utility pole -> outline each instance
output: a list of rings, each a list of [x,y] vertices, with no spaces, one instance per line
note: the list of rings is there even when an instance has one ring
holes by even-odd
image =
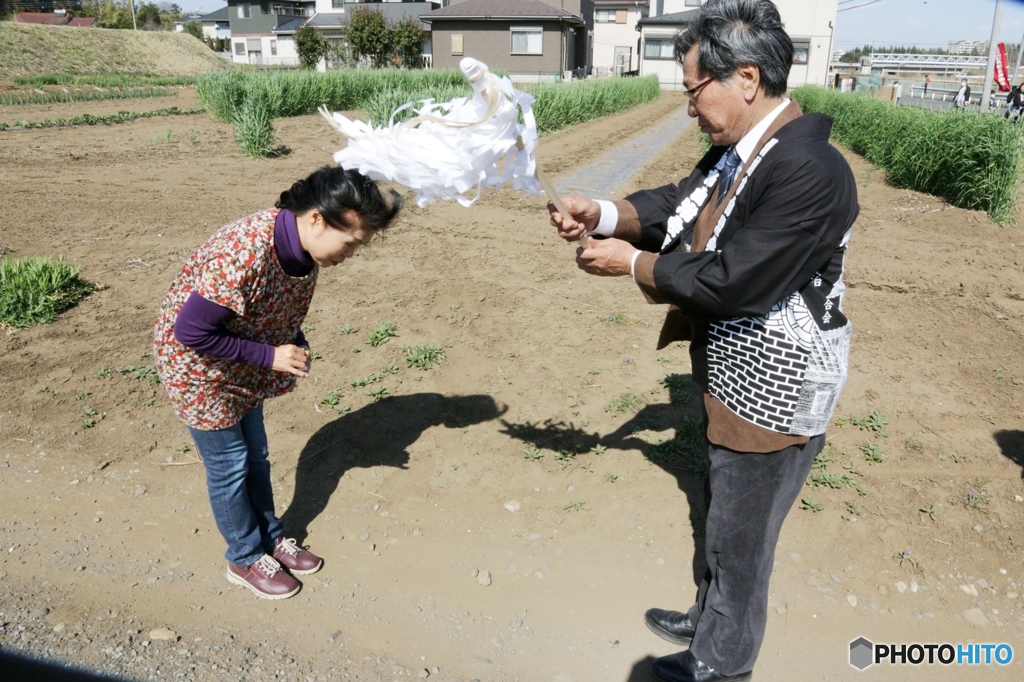
[[[1017,83],[1018,74],[1022,63],[1022,53],[1024,53],[1024,37],[1023,35],[1021,41],[1018,47],[1015,67],[1012,75],[1011,86]]]
[[[134,0],[129,0],[129,4],[130,6],[133,24],[133,30],[137,30],[135,10],[134,7]]]
[[[993,83],[993,77],[998,50],[997,45],[1003,4],[1003,0],[997,0],[996,5],[991,36],[990,40],[988,61],[984,87],[982,93],[981,110],[989,110],[989,101],[991,96]]]

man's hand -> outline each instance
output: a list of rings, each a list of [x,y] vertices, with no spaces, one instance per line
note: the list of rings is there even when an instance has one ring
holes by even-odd
[[[619,239],[611,238],[599,240],[587,237],[588,249],[578,248],[576,261],[580,269],[590,274],[602,276],[617,276],[630,275],[633,254],[639,251],[630,243]]]
[[[580,196],[567,196],[561,198],[572,218],[565,220],[552,202],[548,203],[551,224],[558,229],[559,236],[568,241],[577,241],[587,232],[591,231],[597,226],[601,213],[600,205],[596,201]]]
[[[292,374],[296,376],[304,378],[308,376],[308,372],[310,361],[310,354],[308,348],[302,348],[292,344],[286,344],[275,348],[272,370]]]

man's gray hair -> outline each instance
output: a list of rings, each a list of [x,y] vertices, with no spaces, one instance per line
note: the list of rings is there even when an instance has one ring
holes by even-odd
[[[742,65],[756,65],[760,72],[760,85],[766,96],[781,97],[786,91],[788,77],[793,58],[793,43],[783,27],[777,7],[769,0],[709,0],[698,11],[696,18],[674,40],[674,55],[677,62],[682,63],[686,55],[695,44],[698,48],[697,62],[701,71],[720,81],[730,78]]]

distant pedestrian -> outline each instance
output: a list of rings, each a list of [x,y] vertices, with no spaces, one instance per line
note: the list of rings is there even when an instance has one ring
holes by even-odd
[[[926,97],[927,95],[928,88],[931,81],[930,76],[926,76],[924,82],[923,97]]]
[[[899,81],[895,81],[893,88],[893,103],[898,106],[902,95],[902,86]]]
[[[281,520],[275,514],[267,440],[263,417],[263,401],[293,390],[297,377],[308,377],[311,354],[301,327],[312,298],[320,268],[341,264],[378,231],[387,227],[402,205],[396,193],[388,203],[374,182],[354,170],[324,166],[282,193],[275,208],[261,211],[220,228],[189,258],[165,297],[153,337],[158,374],[180,418],[186,423],[204,465],[214,521],[227,543],[227,579],[266,599],[284,599],[297,593],[301,586],[292,574],[310,574],[320,569],[323,560],[284,537]]]
[[[1014,85],[1011,90],[1006,99],[1008,105],[1008,109],[1004,116],[1009,119],[1014,120],[1018,119],[1024,108],[1024,96],[1019,85]]]
[[[966,107],[970,103],[971,91],[966,78],[961,79],[961,85],[954,99],[953,106],[958,109]]]

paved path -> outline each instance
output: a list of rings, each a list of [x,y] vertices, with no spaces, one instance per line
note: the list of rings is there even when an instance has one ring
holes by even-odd
[[[557,183],[556,188],[561,195],[578,194],[592,198],[618,198],[613,191],[623,185],[689,125],[690,119],[687,114],[687,108],[683,106],[648,130],[609,151],[592,164],[578,169]]]

